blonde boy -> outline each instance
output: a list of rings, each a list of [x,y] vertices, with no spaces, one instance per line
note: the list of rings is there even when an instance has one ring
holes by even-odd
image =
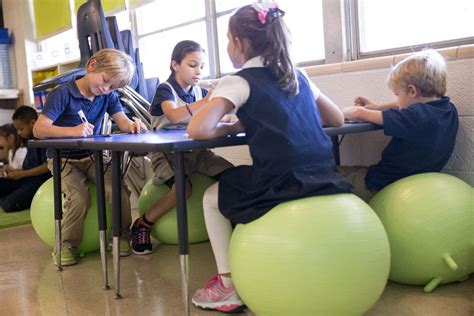
[[[356,97],[355,104],[361,105],[349,107],[342,110],[346,119],[366,121],[382,125],[385,135],[393,137],[382,153],[382,158],[377,164],[369,167],[338,167],[338,171],[352,183],[355,193],[368,202],[376,191],[401,178],[419,173],[440,171],[448,161],[454,148],[458,125],[458,115],[455,107],[450,101],[449,97],[445,96],[447,84],[446,80],[447,74],[445,60],[440,54],[433,50],[425,50],[409,56],[396,65],[389,74],[388,86],[395,94],[397,101],[383,104],[375,104],[363,97]]]
[[[37,138],[68,137],[82,137],[100,134],[103,119],[106,112],[113,119],[121,131],[126,132],[137,133],[146,128],[139,121],[135,122],[128,119],[124,113],[118,97],[113,90],[123,87],[129,83],[134,73],[134,67],[132,59],[127,55],[117,50],[111,49],[104,49],[91,56],[86,65],[86,74],[81,77],[77,77],[58,87],[48,95],[45,106],[34,127],[34,134]],[[62,189],[64,197],[62,236],[63,247],[61,251],[61,265],[72,265],[77,263],[76,250],[82,240],[84,218],[91,204],[90,196],[88,191],[87,180],[95,182],[95,171],[90,151],[76,150],[61,154],[68,159],[61,173]],[[120,256],[127,256],[131,254],[129,242],[130,238],[129,228],[131,224],[129,192],[125,185],[122,185],[122,239],[120,245]],[[108,168],[104,176],[107,202],[111,202],[111,168]],[[48,167],[52,171],[52,162],[49,158]]]

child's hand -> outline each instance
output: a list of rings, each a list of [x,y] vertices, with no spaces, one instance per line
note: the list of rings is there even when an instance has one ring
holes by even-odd
[[[367,108],[368,109],[377,109],[377,105],[376,105],[366,98],[359,96],[355,98],[354,103],[355,106],[362,106]]]
[[[13,170],[7,173],[5,177],[6,178],[12,180],[18,180],[24,177],[24,170],[20,169],[16,170]]]
[[[343,109],[342,110],[343,114],[345,119],[350,120],[359,120],[360,118],[359,113],[365,109],[359,106],[351,106]]]
[[[228,123],[232,122],[232,116],[231,114],[227,114],[223,116],[220,121],[222,123]]]
[[[4,166],[4,171],[5,173],[9,173],[14,170],[16,170],[10,165],[8,164]]]
[[[93,135],[94,127],[94,125],[93,125],[88,122],[85,122],[81,124],[76,126],[73,128],[75,131],[76,136],[81,137],[85,137]]]
[[[228,128],[228,134],[233,135],[235,135],[245,131],[245,127],[242,124],[240,120],[238,120],[233,123],[229,124],[227,128]]]
[[[130,133],[136,134],[137,133],[142,133],[148,130],[147,129],[147,128],[140,119],[139,119],[135,117],[133,118],[133,122],[130,126]]]

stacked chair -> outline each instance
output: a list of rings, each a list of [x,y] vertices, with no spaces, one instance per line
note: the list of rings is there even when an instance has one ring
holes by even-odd
[[[46,92],[61,84],[65,83],[75,77],[85,74],[84,66],[89,58],[99,50],[107,48],[114,48],[125,52],[131,56],[136,66],[136,71],[131,83],[118,91],[125,113],[129,116],[138,118],[150,129],[151,127],[149,109],[154,92],[159,82],[157,78],[146,80],[144,78],[143,66],[140,61],[138,48],[134,49],[130,30],[119,32],[116,17],[105,17],[100,0],[90,0],[79,6],[77,17],[77,31],[81,56],[78,68],[46,79],[33,87],[33,92]],[[138,196],[152,172],[149,160],[144,154],[140,154],[125,152],[123,162],[125,179],[132,191]],[[110,134],[114,128],[110,119],[106,114],[102,127],[102,134]],[[151,84],[150,89],[147,88]]]

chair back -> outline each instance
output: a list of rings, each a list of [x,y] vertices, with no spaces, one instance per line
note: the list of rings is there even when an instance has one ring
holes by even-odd
[[[80,60],[80,67],[84,67],[87,61],[93,54],[102,49],[107,48],[115,48],[114,44],[107,25],[100,0],[89,0],[80,6],[78,10],[77,21],[77,26],[79,45],[81,57]]]
[[[112,39],[115,49],[125,52],[125,51],[121,35],[118,27],[117,20],[115,16],[109,16],[105,18],[107,23],[108,29]]]

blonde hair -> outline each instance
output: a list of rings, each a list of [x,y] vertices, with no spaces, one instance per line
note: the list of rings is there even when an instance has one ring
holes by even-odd
[[[434,96],[438,97],[442,97],[446,94],[447,78],[447,73],[445,59],[436,51],[430,49],[421,51],[409,56],[397,64],[391,71],[388,78],[388,84],[391,89],[398,87],[408,91],[408,86],[412,85],[416,87],[421,96],[426,97],[430,97]]]
[[[96,60],[95,69],[91,72],[96,73],[105,72],[111,77],[119,79],[119,89],[129,84],[133,77],[135,71],[135,67],[132,58],[128,55],[118,50],[112,49],[102,49],[94,54],[86,63],[86,70],[92,60]]]

